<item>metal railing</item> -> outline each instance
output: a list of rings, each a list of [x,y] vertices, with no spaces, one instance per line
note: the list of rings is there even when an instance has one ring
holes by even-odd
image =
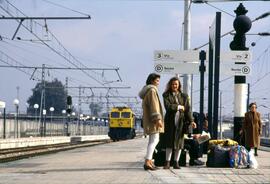
[[[71,135],[69,136],[76,135],[106,135],[108,132],[108,128],[106,123],[102,121],[95,121],[89,120],[83,121],[79,121],[75,119],[71,119],[68,123],[65,119],[57,118],[48,118],[43,122],[45,126],[43,127],[45,130],[43,136],[60,136]],[[39,121],[34,118],[29,117],[27,118],[18,118],[18,121],[11,117],[6,119],[5,124],[5,133],[4,130],[4,125],[3,120],[4,119],[0,118],[0,139],[7,138],[17,138],[28,137],[32,136],[33,137],[37,137],[41,136],[41,128]],[[66,128],[68,124],[68,129]]]

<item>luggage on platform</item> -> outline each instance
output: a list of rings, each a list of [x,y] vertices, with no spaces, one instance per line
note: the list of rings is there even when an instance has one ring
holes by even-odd
[[[207,155],[207,159],[206,166],[209,167],[230,167],[230,165],[229,163],[230,159],[229,155],[230,147],[224,147],[220,145],[212,145],[208,151]]]
[[[166,153],[165,149],[159,149],[158,146],[155,150],[153,155],[154,163],[156,166],[164,166],[165,163]]]
[[[210,148],[212,145],[230,146],[233,146],[238,145],[238,142],[235,141],[230,139],[219,139],[215,140],[210,140],[209,143]]]
[[[244,146],[243,146],[237,145],[239,146],[232,146],[230,152],[230,167],[235,168],[245,168],[249,166],[250,162],[250,157],[249,153]]]

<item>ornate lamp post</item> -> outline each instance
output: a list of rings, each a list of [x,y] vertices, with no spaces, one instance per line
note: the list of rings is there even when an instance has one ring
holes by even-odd
[[[246,83],[246,76],[235,76],[234,81],[234,140],[240,142],[240,135],[239,133],[242,126],[242,123],[244,119],[244,115],[246,111],[247,107],[248,95],[248,86]],[[249,31],[252,25],[252,23],[250,19],[245,14],[249,11],[245,9],[245,8],[241,2],[240,4],[234,12],[236,13],[236,17],[233,23],[233,26],[236,32],[234,36],[233,40],[230,44],[231,51],[232,50],[248,50],[250,49],[246,47],[246,38],[245,34]]]

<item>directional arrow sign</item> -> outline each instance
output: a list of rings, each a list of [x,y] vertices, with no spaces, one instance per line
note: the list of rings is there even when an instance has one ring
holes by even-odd
[[[199,63],[193,63],[175,62],[155,62],[154,66],[155,72],[163,74],[177,74],[175,73],[184,74],[199,74]]]
[[[251,73],[251,67],[247,64],[241,64],[227,63],[223,63],[220,67],[220,74],[227,75],[239,76],[243,76],[250,75]]]
[[[175,73],[182,74],[190,74],[199,75],[199,65],[201,64],[194,62],[185,62],[187,63],[181,62],[168,62],[156,61],[154,64],[154,68],[155,72],[162,74],[177,74]],[[237,64],[230,62],[224,62],[220,67],[220,74],[225,75],[239,76],[243,76],[250,75],[251,73],[251,66],[245,63]],[[208,72],[208,65],[206,65],[206,75]]]

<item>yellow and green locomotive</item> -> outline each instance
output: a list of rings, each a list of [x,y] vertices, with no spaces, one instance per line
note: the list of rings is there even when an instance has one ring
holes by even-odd
[[[135,130],[135,116],[131,108],[127,107],[113,107],[111,110],[110,114],[109,112],[109,130],[108,134],[110,138],[114,141],[129,139],[133,139],[136,135]]]

